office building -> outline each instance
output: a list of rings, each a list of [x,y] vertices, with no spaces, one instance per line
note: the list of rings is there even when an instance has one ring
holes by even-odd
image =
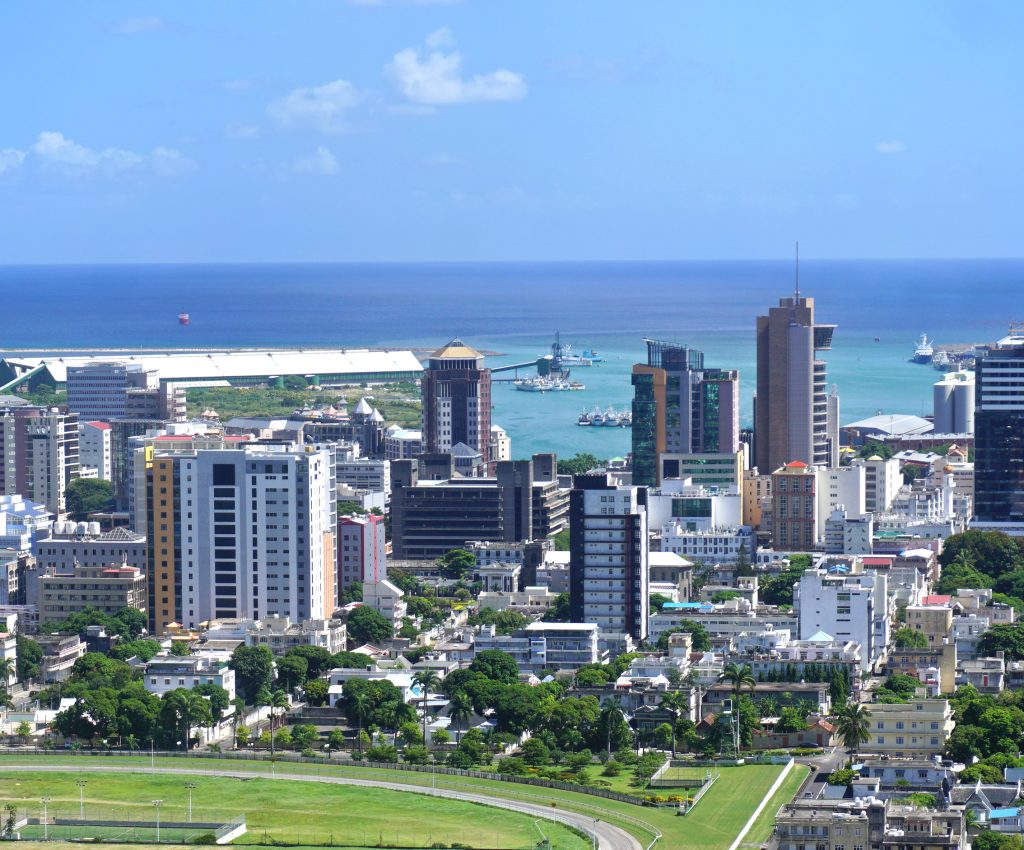
[[[647,503],[647,488],[615,486],[605,474],[575,476],[570,497],[570,617],[576,623],[596,623],[604,634],[627,634],[636,640],[646,639],[648,630],[648,587],[649,581]]]
[[[10,495],[17,494],[45,506],[53,515],[63,515],[65,511],[64,492],[69,483],[79,477],[79,455],[78,416],[73,413],[63,413],[58,409],[26,406],[4,410],[0,415],[0,481],[3,493]]]
[[[811,552],[816,546],[822,531],[822,519],[818,512],[817,488],[818,478],[816,469],[796,459],[775,470],[772,475],[772,539],[774,548],[790,551]]]
[[[659,455],[666,453],[679,455],[714,454],[730,455],[739,452],[739,377],[737,371],[705,368],[703,353],[684,345],[647,339],[647,362],[633,366],[632,383],[634,387],[632,445],[634,485],[652,486],[660,482]]]
[[[339,592],[346,590],[354,583],[366,584],[387,579],[385,529],[384,517],[371,514],[364,515],[339,517],[337,523],[338,534],[337,557],[337,577]]]
[[[393,556],[400,559],[434,559],[455,548],[461,548],[470,540],[514,543],[550,537],[565,528],[568,522],[568,491],[558,485],[555,455],[535,455],[531,461],[503,461],[495,463],[495,475],[487,477],[467,478],[453,477],[454,463],[450,455],[423,456],[420,461],[392,461],[391,531]]]
[[[838,467],[838,399],[826,391],[826,363],[816,358],[816,353],[830,349],[835,325],[815,324],[814,300],[800,295],[798,289],[793,297],[780,299],[779,306],[770,308],[767,315],[757,318],[757,389],[754,403],[756,466],[763,472],[777,469],[792,461],[827,467]]]
[[[52,525],[47,535],[38,541],[36,548],[37,567],[43,572],[52,571],[63,573],[72,571],[76,564],[83,567],[103,567],[115,564],[145,565],[147,559],[146,536],[124,528],[116,528],[101,533],[98,523],[76,523],[68,521],[58,521]]]
[[[491,419],[491,372],[485,368],[483,354],[455,339],[431,354],[422,377],[422,390],[423,450],[427,453],[450,453],[457,444],[462,443],[480,454],[484,465],[490,461]]]
[[[738,450],[734,452],[718,453],[661,453],[658,461],[659,481],[663,482],[673,479],[684,480],[689,478],[694,485],[723,488],[731,486],[742,488],[745,477],[743,452]]]
[[[159,384],[156,372],[148,371],[138,364],[119,361],[90,361],[77,365],[69,366],[66,370],[66,380],[69,411],[78,414],[81,420],[108,420],[125,417],[127,392],[129,388],[145,388]]]
[[[1010,334],[977,359],[975,377],[975,459],[974,516],[971,528],[1001,530],[1016,536],[1024,535],[1024,327],[1013,327]]]
[[[114,614],[123,608],[133,608],[146,613],[147,607],[146,577],[139,568],[125,564],[98,567],[76,566],[71,573],[58,573],[54,570],[40,576],[38,580],[38,602],[40,626],[44,629],[50,623],[63,620],[76,613],[86,609],[95,609],[109,615]]]
[[[112,480],[112,434],[111,427],[107,422],[97,421],[79,422],[79,460],[81,468],[94,469],[96,478],[107,481]]]
[[[396,424],[386,430],[384,438],[385,457],[388,461],[414,459],[423,453],[423,438],[421,430],[402,428]]]
[[[933,385],[933,432],[941,434],[974,434],[975,400],[975,373],[967,370],[944,373],[942,379]]]
[[[853,555],[868,555],[873,551],[873,516],[869,514],[850,514],[842,505],[838,505],[828,516],[825,522],[824,551],[828,554]]]
[[[149,602],[151,631],[161,634],[172,621],[190,628],[216,618],[283,616],[296,620],[330,617],[336,600],[335,494],[328,450],[284,445],[257,445],[238,450],[205,450],[152,455],[145,465],[146,525],[149,542]]]

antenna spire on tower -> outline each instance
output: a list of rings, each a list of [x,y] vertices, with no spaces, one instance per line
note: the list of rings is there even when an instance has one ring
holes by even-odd
[[[795,300],[799,301],[800,297],[799,280],[799,243],[797,240],[796,245],[795,268]]]

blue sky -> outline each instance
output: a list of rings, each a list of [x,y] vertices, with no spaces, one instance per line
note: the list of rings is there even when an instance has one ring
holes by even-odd
[[[0,262],[383,261],[755,258],[790,256],[795,238],[809,257],[946,257],[1023,256],[1019,208],[1024,189],[1024,64],[1019,43],[1024,7],[1020,2],[796,2],[652,0],[360,0],[106,2],[6,0],[0,7],[0,77],[4,114],[0,127]]]

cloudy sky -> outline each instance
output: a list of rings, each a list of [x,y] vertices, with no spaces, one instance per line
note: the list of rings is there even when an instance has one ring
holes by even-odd
[[[5,0],[1,7],[0,263],[113,262],[754,258],[789,256],[796,238],[810,257],[1022,256],[1019,200],[1024,193],[1024,59],[1020,46],[1024,9],[1021,2],[914,0],[854,3],[657,0],[244,0],[136,2]]]

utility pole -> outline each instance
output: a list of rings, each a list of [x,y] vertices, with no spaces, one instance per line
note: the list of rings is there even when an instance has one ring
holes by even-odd
[[[192,791],[196,788],[196,784],[192,782],[185,783],[188,790],[188,822],[191,823],[192,821]]]
[[[163,803],[163,799],[154,799],[152,802],[156,810],[156,840],[159,844],[160,838],[160,810]]]
[[[48,840],[48,814],[47,805],[53,799],[48,796],[44,796],[41,800],[43,808],[44,841]]]
[[[80,778],[76,781],[80,791],[80,819],[84,821],[84,788],[88,781],[84,778]]]

